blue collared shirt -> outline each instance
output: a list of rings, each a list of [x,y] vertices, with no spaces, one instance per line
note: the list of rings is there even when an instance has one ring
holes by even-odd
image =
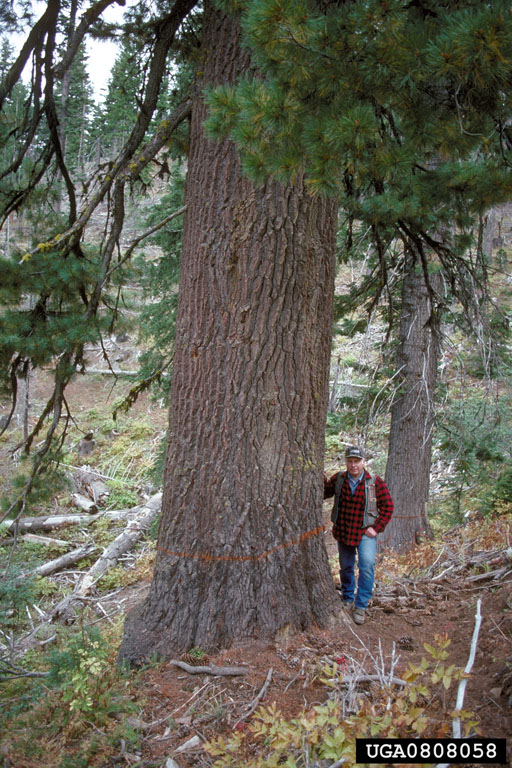
[[[356,489],[360,482],[363,478],[365,473],[364,468],[359,477],[354,479],[347,471],[347,475],[352,496],[354,494]]]

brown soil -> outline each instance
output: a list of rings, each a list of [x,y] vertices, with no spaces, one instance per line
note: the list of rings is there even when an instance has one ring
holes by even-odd
[[[473,711],[478,718],[481,736],[490,737],[512,737],[512,580],[508,577],[491,586],[475,586],[452,572],[436,580],[405,578],[398,574],[429,564],[429,545],[416,550],[407,570],[393,558],[387,555],[380,561],[375,594],[362,628],[350,621],[330,630],[316,629],[290,637],[278,644],[254,640],[217,653],[208,660],[215,665],[248,665],[248,674],[241,677],[212,677],[204,674],[192,675],[166,662],[143,672],[140,679],[140,699],[146,702],[141,717],[145,723],[155,723],[145,734],[142,743],[141,765],[150,765],[172,756],[180,767],[212,765],[201,748],[176,754],[175,750],[195,735],[207,738],[244,726],[244,715],[262,687],[272,667],[272,677],[262,703],[274,703],[288,720],[304,709],[326,700],[326,690],[315,678],[319,660],[325,657],[332,660],[348,658],[359,661],[369,675],[375,672],[375,660],[383,659],[388,672],[393,650],[401,656],[393,673],[399,677],[410,662],[417,662],[425,655],[424,642],[432,643],[437,634],[451,638],[448,662],[464,669],[468,660],[475,621],[476,601],[481,598],[482,621],[474,665],[466,690],[464,708]],[[71,385],[67,395],[75,414],[107,399],[113,383],[111,378],[82,377]],[[135,408],[150,415],[157,429],[165,429],[166,413],[142,397]],[[487,543],[477,545],[489,552],[505,545],[507,533],[497,525]],[[40,379],[34,384],[33,399],[40,402],[48,393],[47,381]],[[448,551],[457,552],[464,534],[457,532],[445,543]],[[139,602],[145,591],[142,583],[126,590],[131,593],[131,603]],[[4,446],[0,463],[7,475],[12,470],[11,460]],[[336,548],[330,533],[325,533],[329,556],[335,560]],[[112,395],[118,399],[120,388],[126,390],[129,385],[122,382]],[[449,696],[454,700],[455,692],[450,689]],[[330,514],[326,504],[326,524]]]
[[[274,671],[263,704],[274,703],[288,720],[307,708],[325,701],[328,690],[313,678],[322,657],[340,661],[349,658],[360,662],[368,674],[373,674],[383,657],[388,673],[393,650],[400,657],[394,673],[399,678],[410,662],[419,662],[426,654],[424,642],[433,643],[436,634],[450,638],[448,663],[464,669],[467,664],[475,625],[476,603],[480,598],[482,619],[474,665],[466,688],[464,708],[476,714],[481,736],[502,738],[512,736],[512,671],[510,666],[512,641],[512,581],[502,582],[492,587],[476,588],[448,575],[436,581],[397,578],[394,558],[382,557],[375,592],[364,626],[357,626],[351,621],[332,630],[315,630],[290,637],[280,644],[252,641],[220,652],[208,660],[215,665],[247,665],[249,670],[245,677],[213,677],[206,675],[191,675],[167,663],[143,673],[142,692],[147,702],[143,720],[153,722],[172,715],[172,729],[167,721],[153,729],[144,741],[142,757],[150,762],[174,754],[179,767],[212,765],[200,748],[175,754],[175,750],[196,734],[208,739],[219,733],[229,734],[234,728],[244,727],[244,713],[263,686],[270,668]],[[454,683],[447,694],[447,709],[453,706],[458,686]],[[332,556],[336,549],[329,541],[328,550]],[[457,533],[449,546],[456,547],[458,539]],[[495,549],[492,540],[488,549]]]

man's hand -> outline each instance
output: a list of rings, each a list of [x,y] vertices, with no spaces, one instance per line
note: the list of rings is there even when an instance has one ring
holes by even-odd
[[[369,526],[365,531],[365,535],[370,536],[368,537],[373,538],[377,536],[377,532],[375,530],[372,526]]]

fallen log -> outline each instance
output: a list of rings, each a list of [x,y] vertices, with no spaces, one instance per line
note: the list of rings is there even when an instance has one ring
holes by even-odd
[[[98,512],[98,508],[95,502],[91,498],[86,497],[79,493],[74,493],[71,498],[74,506],[90,514],[95,514]]]
[[[72,622],[74,618],[74,610],[78,602],[90,592],[94,585],[118,560],[120,556],[131,550],[136,543],[143,537],[160,512],[162,494],[158,493],[145,504],[137,508],[141,511],[134,519],[130,520],[124,531],[106,548],[100,557],[87,572],[83,574],[72,593],[61,601],[52,612],[52,620],[61,619],[68,622]]]
[[[93,554],[98,548],[94,545],[88,545],[76,549],[37,567],[31,571],[24,573],[21,577],[34,576],[47,576],[68,567]]]
[[[58,539],[32,534],[24,534],[16,538],[0,539],[0,546],[5,546],[11,544],[18,543],[21,541],[25,541],[40,544],[44,544],[48,546],[62,547],[66,547],[70,546],[70,542],[66,540]]]
[[[14,520],[5,520],[0,526],[0,531],[8,532],[17,527],[18,532],[23,532],[39,530],[40,531],[46,531],[69,525],[89,525],[95,521],[104,518],[114,521],[124,519],[130,516],[135,516],[151,502],[159,493],[144,504],[131,508],[119,510],[103,511],[93,515],[89,514],[49,515],[48,516],[20,518],[17,522]]]

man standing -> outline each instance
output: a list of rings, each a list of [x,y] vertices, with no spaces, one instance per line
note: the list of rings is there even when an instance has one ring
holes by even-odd
[[[374,581],[374,569],[377,547],[377,535],[383,531],[391,518],[394,508],[392,498],[384,481],[378,476],[372,477],[365,467],[365,455],[360,446],[347,446],[345,457],[347,471],[337,473],[328,479],[324,473],[324,498],[335,496],[332,516],[334,537],[338,543],[342,599],[345,607],[354,608],[353,619],[358,625],[365,621],[365,612],[372,594]],[[356,591],[355,567],[356,553],[358,560],[358,575]]]

